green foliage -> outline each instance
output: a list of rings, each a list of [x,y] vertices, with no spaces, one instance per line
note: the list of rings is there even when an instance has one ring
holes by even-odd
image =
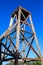
[[[27,65],[41,65],[41,62],[37,61],[38,62],[30,62],[32,63],[28,62],[25,64]],[[18,65],[24,65],[24,63],[23,62],[19,62]],[[10,62],[12,63],[6,64],[7,65],[14,65],[14,62]]]
[[[14,65],[14,62],[10,62],[12,63],[6,64],[7,65]]]
[[[36,62],[32,62],[32,65],[40,65],[42,64],[38,61]]]

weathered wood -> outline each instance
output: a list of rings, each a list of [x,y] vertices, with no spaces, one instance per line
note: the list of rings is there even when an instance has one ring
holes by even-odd
[[[14,60],[14,65],[18,65],[18,52],[16,51],[15,62]]]
[[[31,49],[40,59],[40,57],[36,51],[35,50],[27,39],[22,33],[21,31],[21,33],[22,35],[27,42],[27,44],[28,42],[30,47],[31,45]]]
[[[17,30],[17,34],[16,45],[16,56],[14,65],[18,65],[18,53],[19,45],[20,41],[19,43],[20,33],[20,23],[21,13],[21,9],[19,8],[18,14],[18,18],[17,23],[18,21]]]
[[[42,61],[42,58],[40,57],[41,54],[40,55],[36,51],[32,45],[32,44],[34,40],[34,38],[36,39],[36,43],[38,44],[38,42],[36,38],[36,34],[35,33],[31,17],[30,15],[32,14],[23,8],[19,6],[19,8],[17,8],[17,10],[15,12],[14,11],[11,17],[10,25],[9,28],[4,32],[4,34],[2,34],[2,36],[0,37],[0,39],[2,42],[0,42],[0,59],[1,59],[1,62],[0,62],[1,64],[0,65],[2,64],[2,61],[12,61],[13,60],[14,61],[14,65],[18,65],[18,60],[23,60],[24,63],[24,65],[26,65],[26,61],[37,61],[37,60]],[[28,55],[30,50],[32,50],[38,56],[38,58],[27,58]],[[29,32],[28,31],[24,30],[24,27],[22,27],[22,24],[23,24],[27,26],[30,27],[31,31]],[[24,43],[24,48],[22,47],[22,49],[21,50],[19,50],[19,44],[21,40]],[[29,36],[29,38],[27,38],[28,36],[27,37],[25,36],[25,32],[26,34],[28,33],[28,34],[31,34],[32,36]],[[12,25],[14,21],[15,16],[17,20],[16,20],[16,23],[14,25]],[[4,49],[5,51],[4,52],[1,50],[1,45],[6,49]],[[26,55],[26,49],[27,49],[27,46],[30,48],[28,49],[27,55]],[[3,39],[5,40],[5,37],[6,37],[6,41],[5,44],[4,43],[2,43],[3,42]],[[5,56],[3,56],[3,58],[1,58],[1,52],[2,54],[5,54]],[[16,32],[17,35],[17,37],[14,37],[15,34],[12,33]],[[10,55],[12,58],[7,58],[6,55],[8,56]],[[27,18],[29,18],[30,19],[30,22],[27,21]],[[10,46],[13,45],[13,47],[11,48],[12,50],[10,50]],[[39,46],[37,45],[38,48],[40,52],[40,49]],[[7,39],[9,39],[8,43],[7,43]],[[10,40],[10,44],[7,46],[8,43],[9,43]],[[34,37],[33,37],[33,33],[34,33]],[[11,34],[13,38],[11,38]],[[13,43],[16,42],[16,44]],[[25,45],[25,42],[27,45]],[[22,51],[24,54],[22,54]],[[33,39],[31,39],[33,37]],[[24,40],[26,41],[24,42]],[[20,36],[22,36],[20,37]],[[14,40],[13,39],[14,38]],[[16,39],[16,41],[15,40]],[[22,49],[24,49],[22,50]],[[7,52],[9,52],[7,53]],[[27,28],[27,27],[26,28]],[[22,34],[22,35],[21,35]],[[31,38],[30,38],[31,37]],[[30,39],[29,38],[30,38]],[[28,39],[29,39],[29,40]],[[31,41],[31,42],[30,42]],[[22,44],[23,45],[23,44]],[[20,53],[21,52],[21,53]],[[43,62],[42,63],[43,63]],[[43,65],[43,64],[42,65]]]
[[[32,47],[30,46],[27,53],[26,57],[28,57],[29,52],[31,48]],[[33,44],[34,38],[34,36],[31,42],[31,45]]]

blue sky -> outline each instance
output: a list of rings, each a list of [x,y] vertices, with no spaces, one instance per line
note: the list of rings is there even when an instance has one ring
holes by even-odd
[[[41,48],[41,52],[43,56],[43,0],[0,0],[0,37],[2,35],[4,31],[8,28],[11,16],[11,14],[19,5],[30,11],[32,15],[32,18],[36,32],[39,42]],[[5,65],[4,63],[3,65]]]

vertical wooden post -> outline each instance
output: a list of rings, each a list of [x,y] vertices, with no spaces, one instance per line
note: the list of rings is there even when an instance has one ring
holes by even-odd
[[[15,60],[14,65],[18,65],[18,52],[16,50],[15,56]]]
[[[16,56],[15,61],[15,65],[18,65],[18,53],[19,43],[20,31],[20,22],[21,14],[21,10],[19,6],[18,17],[17,23],[18,21],[17,30],[17,34],[16,45]]]
[[[38,52],[40,56],[42,65],[43,65],[43,61],[41,53],[39,44],[35,31],[34,26],[32,20],[31,15],[29,15],[30,22],[32,27],[32,31],[34,32],[36,43],[38,50]]]
[[[2,65],[1,56],[1,39],[0,42],[0,65]]]
[[[26,59],[24,62],[24,65],[26,65]]]
[[[30,22],[32,27],[32,30],[35,36],[36,44],[38,49],[38,53],[40,54],[41,57],[40,47],[39,44],[35,31],[34,26],[32,20],[31,15],[29,15]]]
[[[18,18],[17,23],[18,21],[17,30],[17,34],[16,45],[16,49],[17,51],[19,47],[19,43],[20,31],[20,23],[21,13],[21,9],[19,8],[18,14]]]

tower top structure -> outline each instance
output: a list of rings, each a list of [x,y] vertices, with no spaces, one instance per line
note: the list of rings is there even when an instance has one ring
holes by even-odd
[[[14,15],[16,14],[18,19],[18,11],[19,11],[19,9],[21,9],[21,12],[23,12],[21,13],[21,21],[24,21],[26,17],[27,18],[31,13],[28,11],[26,9],[20,6],[13,12],[11,16],[14,17]],[[24,14],[25,18],[23,17],[23,14]],[[22,14],[23,13],[23,14]]]

